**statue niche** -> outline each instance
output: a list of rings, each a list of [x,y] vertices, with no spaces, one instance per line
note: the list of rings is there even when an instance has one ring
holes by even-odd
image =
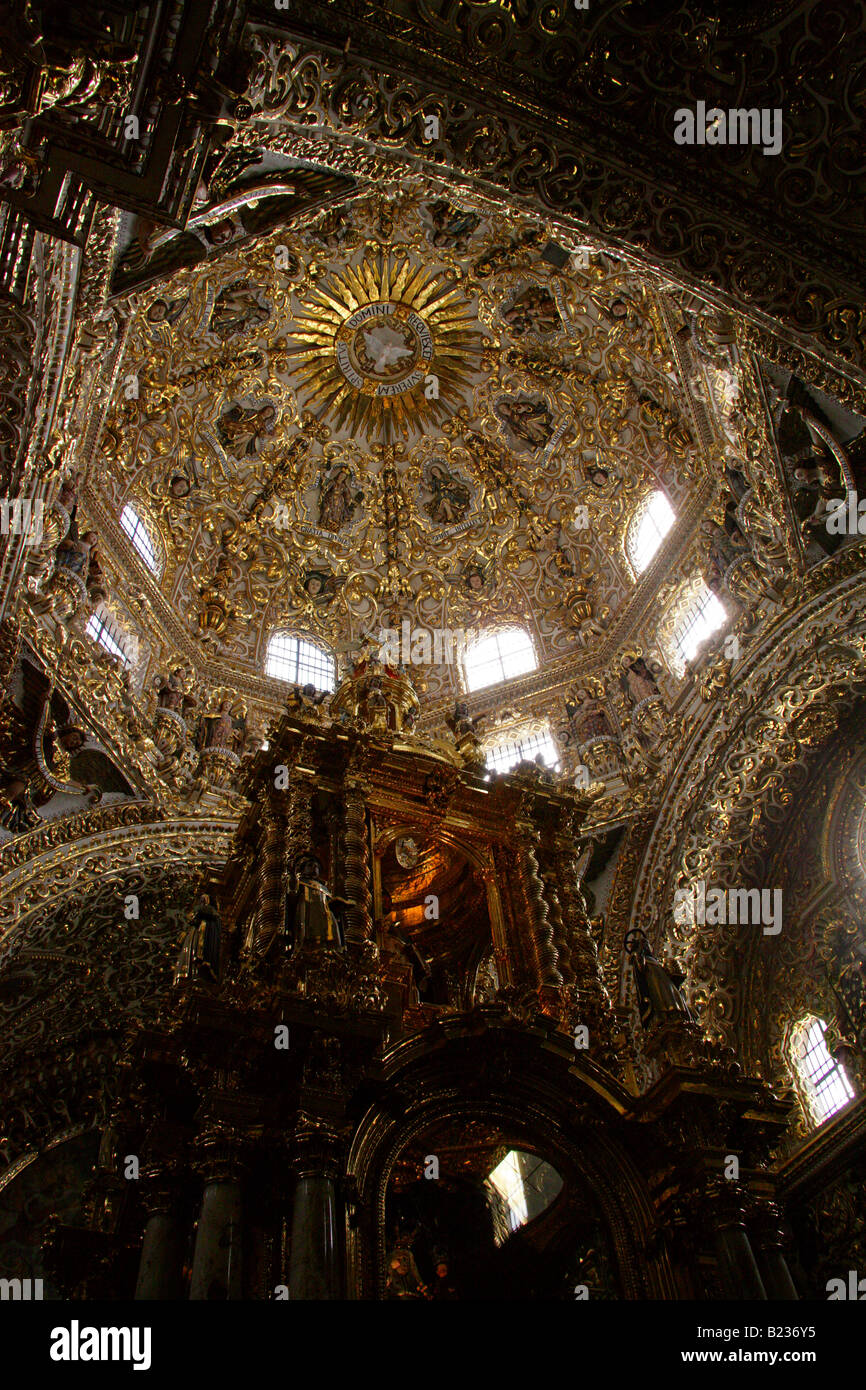
[[[486,886],[480,872],[457,848],[448,843],[433,841],[419,833],[391,840],[375,861],[375,884],[382,948],[392,994],[399,997],[404,1011],[420,1007],[464,1013],[489,998],[489,978],[493,941]],[[407,845],[414,846],[411,856],[404,852]]]
[[[174,984],[203,979],[214,984],[219,982],[222,927],[220,914],[214,905],[210,893],[204,892],[200,896],[183,939],[175,968]]]
[[[323,881],[320,861],[315,855],[304,854],[297,861],[289,876],[289,889],[286,899],[286,935],[293,953],[303,949],[344,951],[346,943],[344,911],[353,905],[349,900],[334,895]]]

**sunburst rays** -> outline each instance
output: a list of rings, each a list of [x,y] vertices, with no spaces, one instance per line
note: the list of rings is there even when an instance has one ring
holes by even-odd
[[[334,429],[387,442],[446,419],[465,401],[479,368],[484,345],[474,311],[458,281],[404,254],[368,253],[361,262],[333,273],[301,296],[301,310],[289,335],[288,360],[305,406]]]

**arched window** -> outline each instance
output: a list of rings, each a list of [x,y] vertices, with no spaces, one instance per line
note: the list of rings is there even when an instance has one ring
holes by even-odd
[[[133,546],[146,565],[154,574],[159,575],[161,568],[161,547],[152,529],[142,518],[131,503],[126,503],[121,513],[120,524],[128,536]]]
[[[626,550],[636,576],[644,573],[676,520],[675,514],[666,495],[657,489],[644,499],[629,526],[626,541]]]
[[[843,1066],[834,1060],[825,1041],[826,1023],[817,1017],[808,1017],[800,1022],[790,1033],[789,1048],[801,1101],[815,1125],[820,1125],[851,1101],[855,1094]]]
[[[536,1155],[520,1150],[510,1150],[490,1173],[485,1183],[488,1201],[493,1217],[496,1245],[502,1245],[512,1233],[544,1211],[557,1197],[563,1186],[562,1179],[556,1169]]]
[[[556,744],[548,728],[544,727],[539,731],[515,730],[509,738],[487,750],[486,755],[487,766],[490,770],[505,773],[522,761],[534,761],[539,754],[545,766],[555,770],[560,769],[560,755]]]
[[[701,645],[727,622],[728,614],[718,597],[703,583],[690,603],[680,615],[672,631],[672,640],[680,668],[694,657]]]
[[[510,627],[480,637],[466,648],[463,664],[466,688],[470,692],[514,678],[537,669],[537,660],[531,638],[523,628]]]
[[[124,666],[131,665],[131,659],[121,630],[104,608],[100,607],[91,616],[85,628],[86,635],[98,643],[112,655],[118,657]]]
[[[320,691],[332,692],[335,688],[335,662],[333,656],[325,649],[308,640],[296,636],[286,631],[280,631],[273,634],[268,643],[265,665],[266,675],[291,684],[303,685],[310,684]]]

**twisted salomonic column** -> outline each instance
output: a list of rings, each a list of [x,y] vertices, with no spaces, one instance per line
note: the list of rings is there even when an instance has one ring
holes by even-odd
[[[518,843],[520,847],[519,864],[519,874],[534,942],[538,968],[538,985],[543,986],[559,987],[563,984],[562,977],[557,967],[558,955],[553,939],[553,931],[548,920],[548,909],[544,895],[544,886],[540,876],[536,850],[539,839],[538,833],[531,827],[522,827],[518,835]]]
[[[220,1125],[215,1125],[200,1136],[197,1142],[199,1154],[198,1168],[204,1180],[203,1197],[196,1235],[190,1294],[190,1300],[237,1300],[243,1297],[242,1268],[242,1200],[241,1177],[242,1170],[240,1137]]]
[[[564,984],[569,985],[574,984],[574,972],[571,963],[568,936],[555,876],[555,866],[548,850],[541,855],[541,870],[543,874],[543,885],[552,935],[552,941],[557,954],[557,966]]]
[[[577,856],[571,839],[561,838],[558,842],[555,858],[555,876],[564,918],[564,930],[569,974],[577,990],[586,1024],[598,1026],[604,1016],[609,1015],[612,1007],[599,961],[597,947],[592,935],[585,900],[579,884]]]
[[[286,811],[285,850],[286,863],[291,866],[301,853],[312,853],[313,835],[312,798],[313,790],[312,783],[293,767],[290,772],[289,785],[285,794],[287,798]]]
[[[252,953],[259,959],[263,956],[282,925],[282,898],[283,838],[280,820],[269,798],[265,795],[262,799],[261,823],[264,831],[264,840],[259,875],[257,902],[257,919]]]
[[[346,910],[348,940],[360,941],[371,939],[373,930],[366,810],[362,782],[357,777],[346,778],[344,794],[346,863],[345,870],[345,897],[353,905]]]

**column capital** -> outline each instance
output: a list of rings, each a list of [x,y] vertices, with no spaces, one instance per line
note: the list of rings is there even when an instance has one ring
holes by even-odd
[[[171,1214],[175,1212],[178,1202],[178,1190],[180,1179],[180,1163],[173,1163],[143,1167],[139,1189],[143,1206],[148,1217],[161,1213]]]
[[[343,1145],[338,1131],[327,1120],[301,1111],[289,1141],[289,1164],[296,1177],[326,1177],[336,1180],[342,1169]]]
[[[239,1182],[247,1165],[248,1150],[255,1136],[222,1122],[211,1123],[198,1135],[193,1146],[193,1166],[206,1183],[221,1182]]]

